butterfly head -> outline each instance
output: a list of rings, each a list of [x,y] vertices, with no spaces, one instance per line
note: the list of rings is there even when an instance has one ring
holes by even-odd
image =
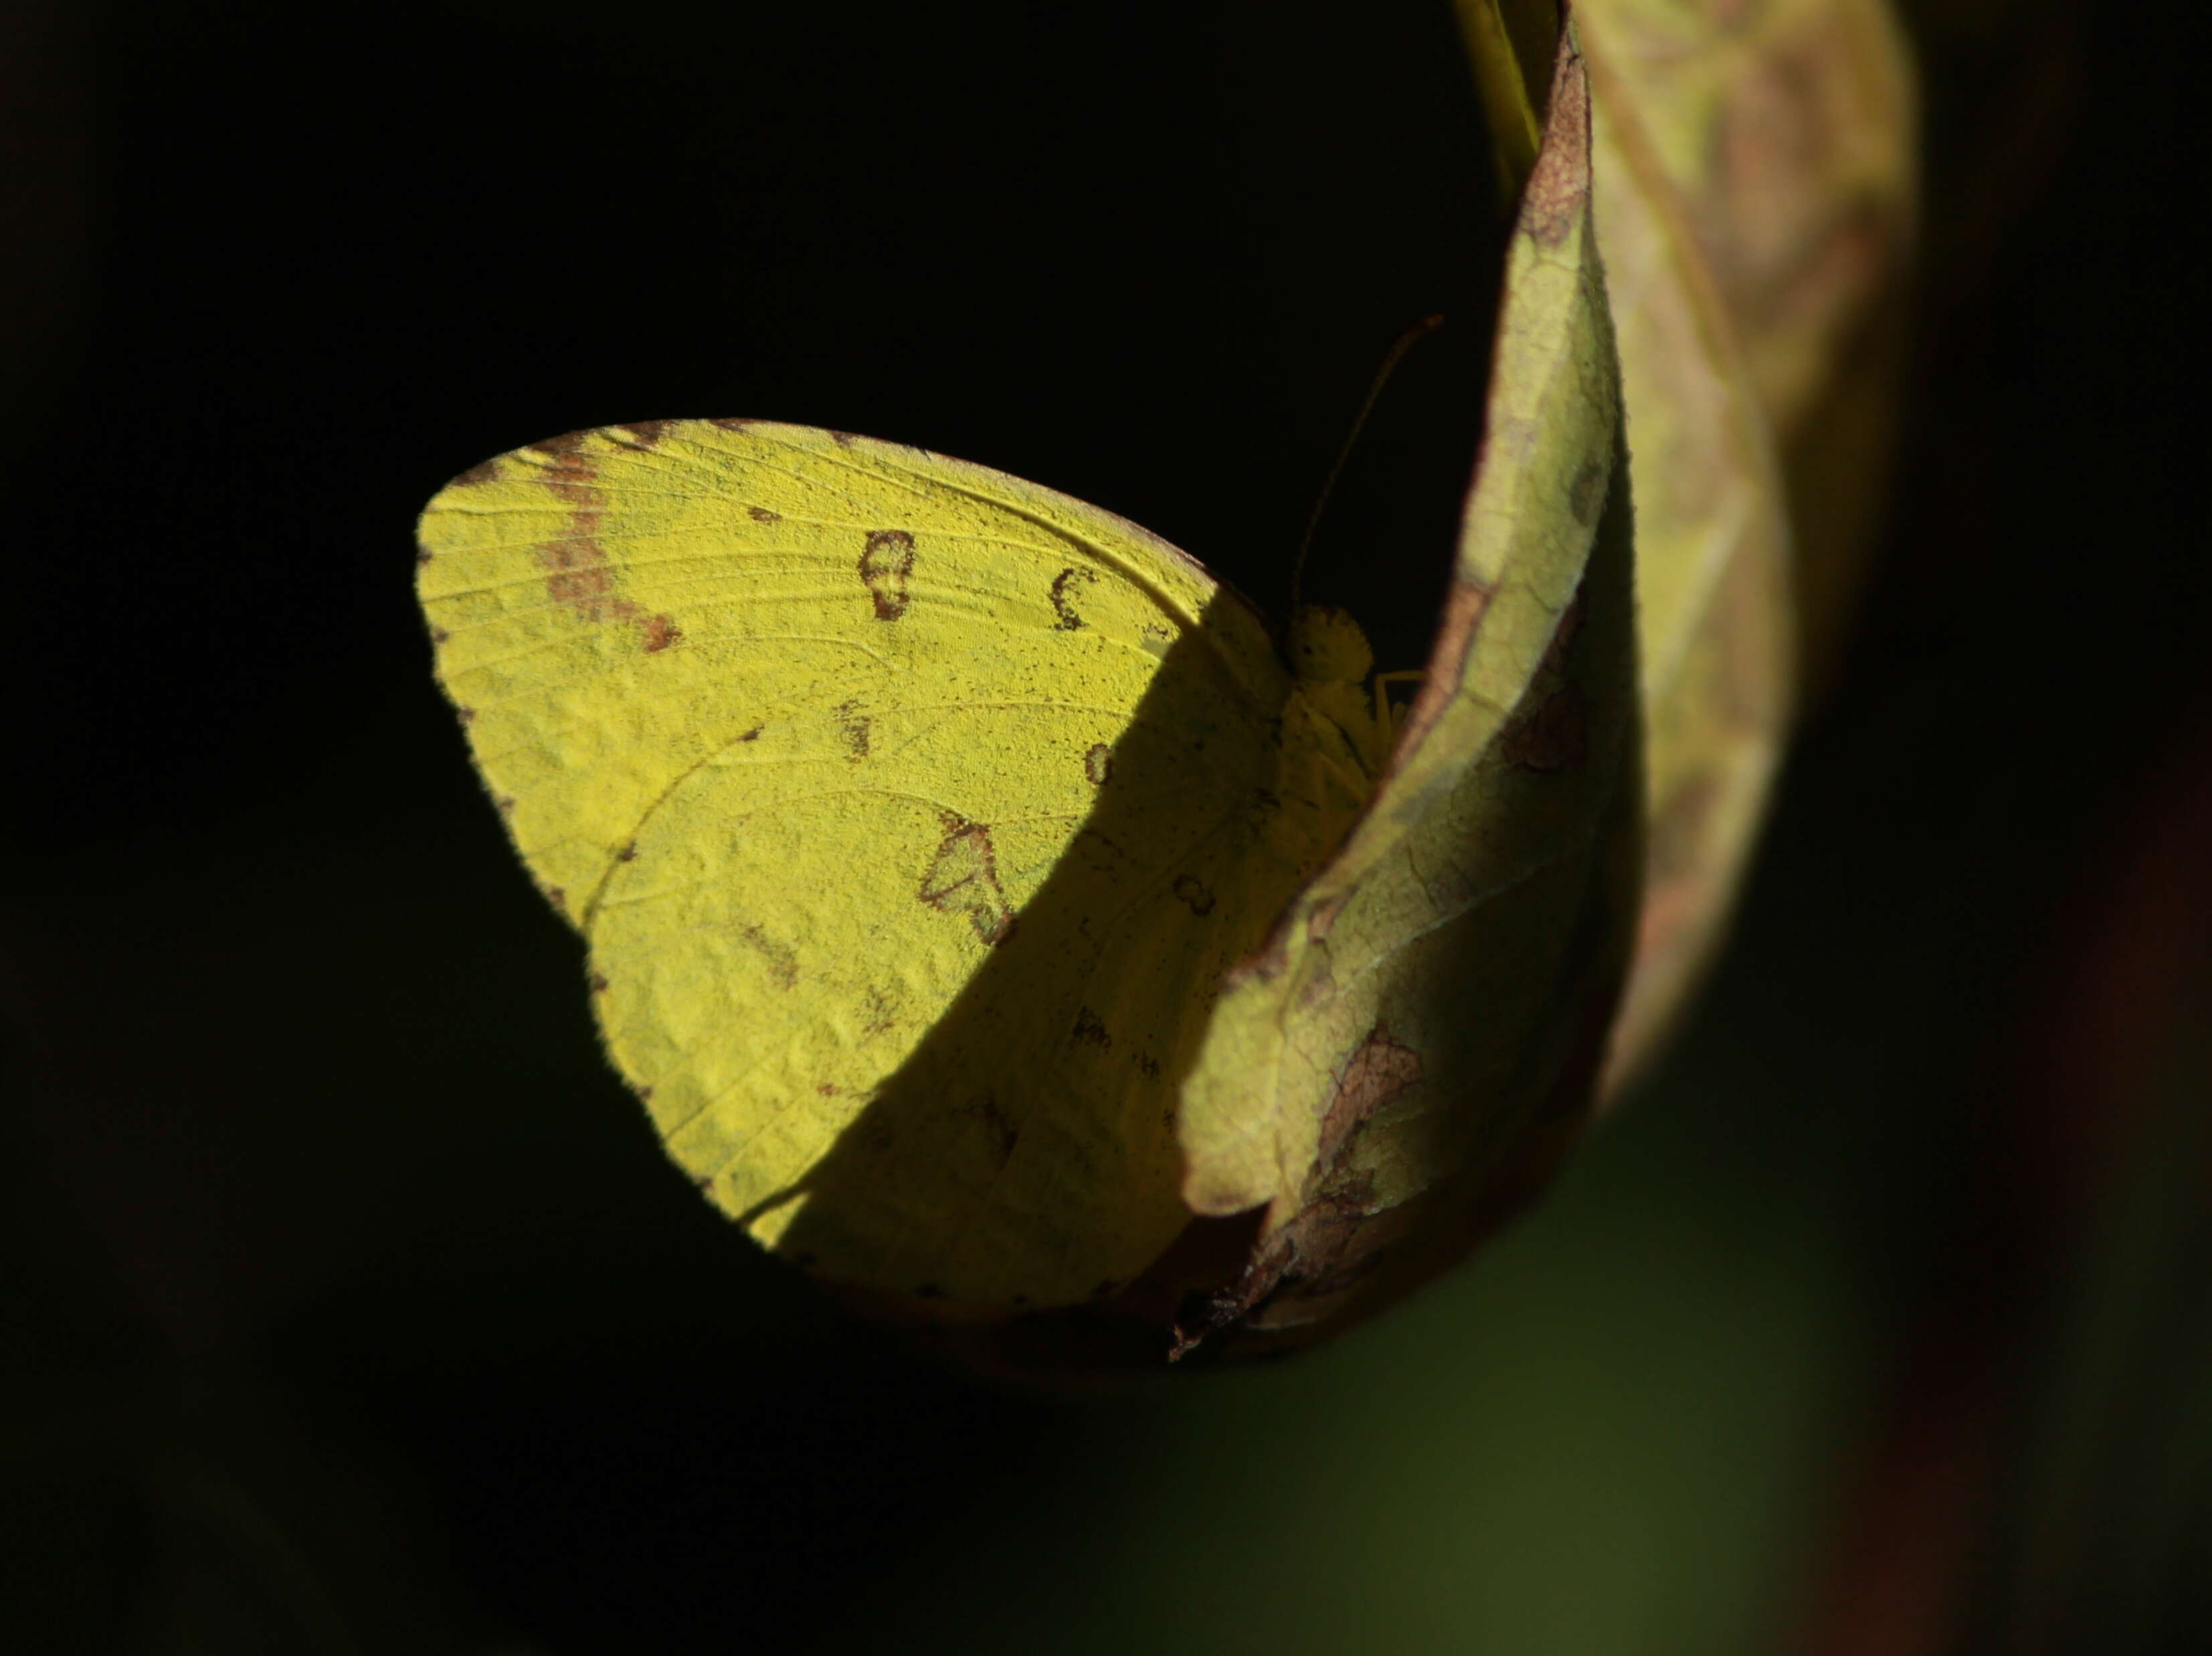
[[[1373,652],[1362,629],[1347,612],[1332,605],[1302,606],[1292,616],[1288,636],[1288,654],[1298,679],[1314,685],[1357,685],[1364,683],[1374,666]]]

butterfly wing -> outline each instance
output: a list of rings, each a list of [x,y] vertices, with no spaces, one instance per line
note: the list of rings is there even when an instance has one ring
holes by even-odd
[[[1347,825],[1358,798],[1331,795],[1310,754],[1287,764],[1281,715],[1290,685],[1258,618],[1188,557],[1111,514],[981,467],[847,435],[759,423],[669,421],[585,432],[519,450],[457,478],[424,514],[419,584],[445,685],[516,846],[550,898],[589,939],[595,1004],[611,1056],[640,1093],[674,1159],[758,1237],[841,1282],[980,1310],[1070,1303],[1138,1272],[1186,1221],[1172,1115],[1213,991]]]

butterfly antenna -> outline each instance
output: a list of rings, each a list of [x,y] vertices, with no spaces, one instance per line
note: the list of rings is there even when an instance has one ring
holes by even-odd
[[[1442,314],[1431,314],[1401,332],[1384,357],[1323,482],[1306,523],[1294,561],[1291,583],[1291,612],[1295,616],[1300,603],[1303,574],[1316,532],[1350,455],[1393,373],[1408,352],[1443,322]]]

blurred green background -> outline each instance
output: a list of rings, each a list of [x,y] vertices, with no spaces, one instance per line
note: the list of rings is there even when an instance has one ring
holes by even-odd
[[[1067,1398],[1003,1391],[933,1366],[775,1269],[698,1201],[594,1050],[577,947],[515,866],[434,687],[411,595],[411,515],[452,472],[523,441],[614,419],[740,413],[845,426],[991,462],[1127,513],[1281,605],[1285,557],[1375,364],[1407,322],[1443,309],[1358,451],[1316,563],[1394,663],[1418,652],[1446,533],[1476,414],[1495,220],[1446,9],[1149,5],[1080,21],[1022,9],[768,19],[736,6],[449,3],[339,13],[47,0],[3,22],[11,575],[0,1024],[0,1648],[40,1652],[1323,1651],[1559,1653],[2198,1651],[2212,1640],[2212,682],[2202,642],[2212,613],[2178,341],[2180,62],[2158,8],[2081,20],[2060,3],[1928,4],[1913,15],[1931,86],[1925,301],[1894,522],[1842,681],[1808,720],[1731,950],[1674,1054],[1524,1224],[1397,1315],[1295,1363]]]

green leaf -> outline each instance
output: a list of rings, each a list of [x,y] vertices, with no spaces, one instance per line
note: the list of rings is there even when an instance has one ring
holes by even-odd
[[[1626,481],[1619,465],[1619,372],[1591,216],[1588,82],[1571,33],[1560,41],[1539,151],[1510,238],[1484,442],[1436,646],[1381,788],[1343,851],[1291,906],[1262,953],[1231,976],[1184,1093],[1185,1201],[1200,1215],[1263,1212],[1243,1272],[1183,1311],[1183,1344],[1233,1325],[1243,1347],[1278,1344],[1375,1310],[1460,1256],[1550,1167],[1583,1122],[1621,982],[1635,913],[1641,793]]]
[[[1630,986],[1612,1041],[1607,1088],[1612,1093],[1650,1060],[1712,953],[1760,824],[1790,710],[1792,645],[1785,504],[1766,422],[1735,330],[1643,113],[1612,64],[1602,26],[1583,28],[1594,95],[1593,141],[1598,227],[1621,363],[1632,474],[1635,480],[1638,640],[1645,731],[1648,835],[1644,901]]]

